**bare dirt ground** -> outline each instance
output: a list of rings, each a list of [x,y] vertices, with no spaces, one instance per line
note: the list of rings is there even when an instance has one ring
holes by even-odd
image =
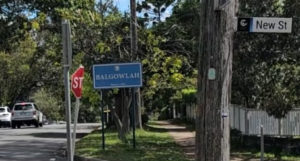
[[[176,143],[182,147],[185,154],[189,160],[195,160],[195,131],[191,131],[186,128],[185,126],[177,125],[172,124],[170,121],[155,121],[155,128],[158,128],[168,130],[169,134],[173,137]],[[231,156],[231,161],[258,161],[257,159],[247,158],[242,158],[238,156]]]

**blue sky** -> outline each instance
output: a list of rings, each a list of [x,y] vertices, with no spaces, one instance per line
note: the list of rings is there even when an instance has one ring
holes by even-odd
[[[126,11],[130,12],[129,11],[130,7],[130,0],[114,0],[114,2],[119,9],[120,9],[122,13]],[[162,21],[164,21],[166,17],[168,17],[172,14],[172,10],[173,6],[171,6],[173,5],[169,6],[164,14],[163,13]],[[135,0],[138,2],[142,1],[144,0]]]
[[[114,2],[117,6],[122,12],[127,11],[129,11],[130,5],[130,0],[113,0],[116,2]]]

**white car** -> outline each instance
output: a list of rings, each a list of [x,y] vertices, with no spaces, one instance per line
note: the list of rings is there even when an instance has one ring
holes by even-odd
[[[0,127],[10,127],[11,125],[11,115],[9,107],[5,106],[4,107],[0,107]]]
[[[35,103],[29,102],[24,102],[22,103],[16,103],[12,109],[11,127],[14,128],[18,127],[19,129],[22,125],[26,125],[28,126],[33,125],[38,128],[40,125],[42,128],[43,124],[43,115],[41,111],[40,112],[38,108]]]

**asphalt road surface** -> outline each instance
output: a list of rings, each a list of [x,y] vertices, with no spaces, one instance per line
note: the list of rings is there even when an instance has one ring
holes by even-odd
[[[67,159],[62,155],[66,146],[66,124],[62,124],[56,125],[45,125],[41,128],[22,126],[21,129],[0,128],[0,161],[66,161]],[[101,124],[78,124],[77,133],[77,138],[82,137],[90,132]]]

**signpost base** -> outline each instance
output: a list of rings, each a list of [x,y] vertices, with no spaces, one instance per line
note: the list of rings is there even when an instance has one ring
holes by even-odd
[[[74,113],[74,118],[73,125],[74,123],[73,132],[72,149],[73,147],[72,152],[73,153],[72,156],[74,158],[75,153],[76,137],[77,125],[78,119],[79,109],[80,103],[80,99],[78,98],[76,98],[76,101]]]
[[[103,97],[102,90],[100,90],[100,98],[101,102],[100,107],[101,105],[100,109],[101,107],[101,123],[102,121],[101,125],[102,137],[102,149],[105,150],[105,133],[104,129],[105,131],[105,127],[104,112],[104,108]]]
[[[133,102],[132,109],[132,121],[133,135],[133,147],[135,150],[136,146],[136,142],[135,131],[135,125],[136,127],[135,122],[135,115],[136,101],[136,92],[135,88],[132,88],[132,97],[133,101],[132,104]]]

